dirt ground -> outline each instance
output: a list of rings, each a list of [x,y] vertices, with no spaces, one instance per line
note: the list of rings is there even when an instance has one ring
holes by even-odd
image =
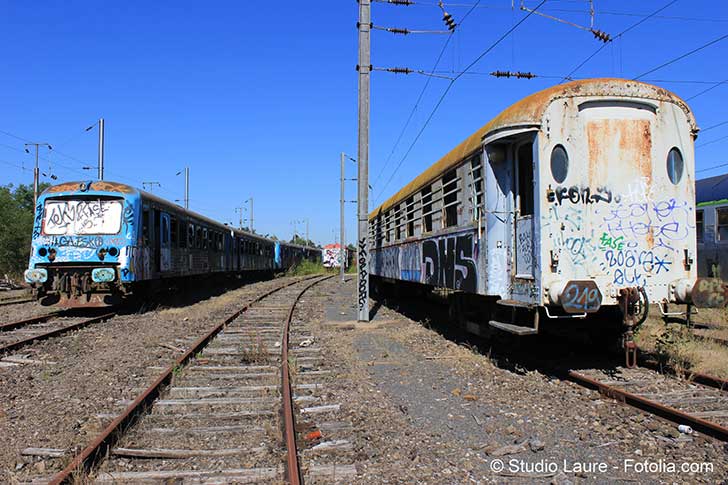
[[[724,444],[700,434],[680,435],[675,424],[606,399],[594,392],[538,371],[529,371],[515,362],[500,363],[462,344],[457,344],[422,323],[412,321],[386,307],[379,307],[370,324],[355,323],[354,283],[351,279],[344,285],[335,280],[322,284],[320,296],[307,302],[318,310],[320,343],[330,359],[339,363],[332,399],[341,404],[354,428],[354,443],[358,474],[356,483],[722,483],[728,475],[728,451]]]
[[[0,369],[0,441],[0,483],[49,473],[61,468],[64,460],[35,460],[21,456],[20,452],[27,447],[43,447],[67,450],[83,446],[112,419],[99,414],[118,414],[123,408],[118,401],[133,398],[159,375],[161,368],[169,366],[180,353],[176,349],[185,349],[191,341],[238,309],[250,297],[282,283],[279,279],[246,285],[236,290],[183,306],[117,316],[106,322],[93,325],[72,333],[25,348],[18,354],[43,363]]]

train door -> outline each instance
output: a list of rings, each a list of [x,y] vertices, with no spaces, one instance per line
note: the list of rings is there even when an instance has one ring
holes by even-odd
[[[516,208],[515,215],[515,238],[514,242],[515,252],[515,279],[534,280],[534,233],[533,229],[534,219],[534,175],[533,142],[530,141],[516,146],[515,166],[516,170],[515,199]]]
[[[159,271],[164,272],[170,271],[171,267],[171,254],[170,231],[170,215],[160,211],[159,229],[160,228],[158,240],[159,256]]]

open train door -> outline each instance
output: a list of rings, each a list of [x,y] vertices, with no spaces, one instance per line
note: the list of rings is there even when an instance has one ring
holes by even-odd
[[[535,205],[534,196],[534,171],[533,142],[529,141],[516,146],[515,153],[515,234],[515,278],[532,281],[534,280],[534,209]]]

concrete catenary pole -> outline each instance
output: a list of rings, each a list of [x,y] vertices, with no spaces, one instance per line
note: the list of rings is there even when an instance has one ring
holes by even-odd
[[[39,147],[44,146],[51,150],[52,150],[51,144],[46,143],[26,143],[24,145],[26,153],[30,153],[28,149],[29,146],[35,146],[35,155],[34,178],[34,211],[37,204],[39,186],[39,177],[40,173],[39,168]]]
[[[346,156],[344,152],[341,152],[340,157],[340,253],[339,257],[340,261],[340,277],[342,282],[344,282],[345,276],[346,253],[345,244],[345,160]]]
[[[252,195],[249,199],[250,207],[250,231],[254,233],[254,220],[253,203],[253,199]]]
[[[34,178],[34,211],[37,204],[39,186],[39,145],[35,143],[35,155]]]
[[[99,131],[98,154],[98,179],[103,181],[104,177],[104,119],[100,117],[99,122]]]
[[[358,276],[357,295],[358,321],[365,322],[369,321],[369,281],[368,224],[368,172],[369,138],[370,86],[370,73],[371,69],[370,48],[371,0],[359,0],[359,19],[358,28],[359,32],[358,89],[359,96],[358,127],[358,229],[357,250]]]

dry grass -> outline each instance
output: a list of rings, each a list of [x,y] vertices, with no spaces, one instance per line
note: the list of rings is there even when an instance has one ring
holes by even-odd
[[[677,373],[690,372],[699,372],[723,378],[728,378],[728,347],[718,343],[701,339],[693,334],[692,330],[680,323],[672,323],[666,324],[660,317],[659,310],[655,307],[651,312],[651,316],[641,327],[635,338],[639,347],[657,356],[666,364],[672,367]],[[728,337],[728,320],[726,310],[702,310],[694,321],[710,323],[719,327],[713,331],[719,336]]]
[[[269,358],[267,347],[261,336],[256,334],[257,335],[252,336],[250,340],[240,345],[240,350],[241,354],[240,358],[242,363],[253,364],[262,364],[268,362]]]

